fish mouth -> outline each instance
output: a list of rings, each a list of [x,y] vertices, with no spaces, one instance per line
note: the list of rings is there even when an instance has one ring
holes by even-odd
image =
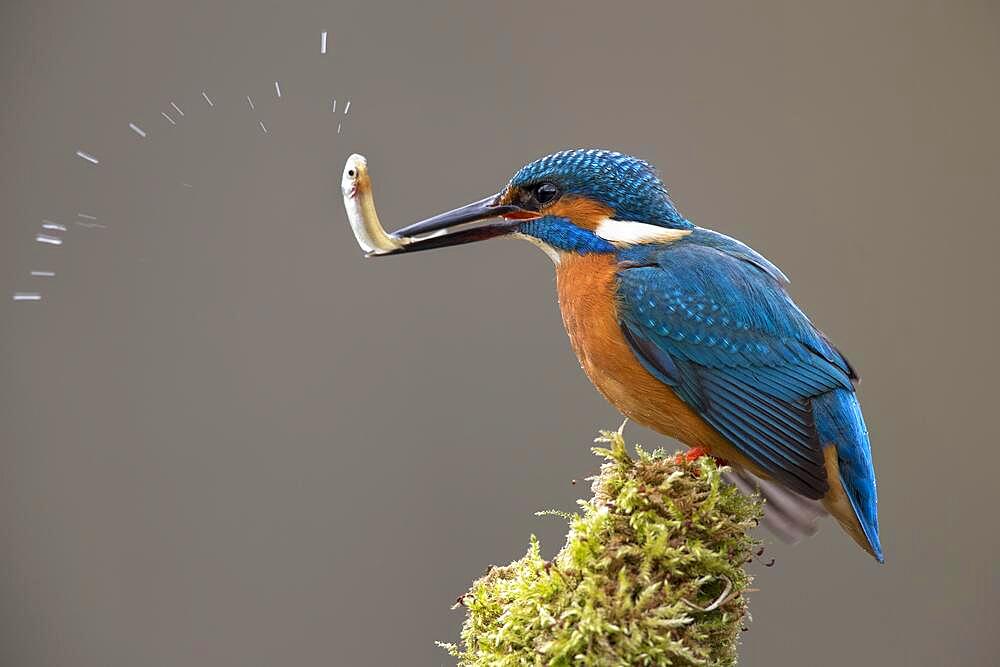
[[[354,153],[349,156],[345,164],[341,182],[341,193],[345,197],[355,198],[364,180],[368,179],[367,166],[367,159],[360,154]]]
[[[500,194],[495,194],[404,227],[391,235],[408,241],[399,248],[376,254],[383,256],[461,245],[506,235],[514,233],[523,221],[542,217],[539,213],[511,204],[499,204]],[[498,218],[502,221],[472,226],[468,225]],[[462,227],[452,232],[451,227]]]

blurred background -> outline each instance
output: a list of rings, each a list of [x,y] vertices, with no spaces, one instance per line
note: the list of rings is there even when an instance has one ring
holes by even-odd
[[[789,274],[793,296],[854,362],[874,447],[887,565],[880,567],[828,520],[816,537],[796,546],[770,545],[775,567],[759,568],[742,665],[992,665],[997,649],[996,412],[996,194],[1000,165],[1000,11],[990,2],[920,3],[575,3],[175,2],[5,0],[0,13],[0,483],[0,665],[449,665],[434,640],[455,641],[464,615],[449,606],[488,565],[518,558],[535,532],[549,556],[563,543],[564,523],[535,510],[572,510],[599,461],[588,451],[597,428],[616,428],[622,419],[587,382],[562,331],[549,260],[527,244],[496,242],[383,261],[363,260],[345,219],[338,187],[344,158],[355,150],[368,156],[382,220],[390,229],[496,191],[519,165],[556,149],[593,145],[637,154],[658,165],[681,211],[696,223],[741,238]],[[60,247],[35,242],[43,218],[68,226]],[[677,446],[632,424],[628,440]],[[41,302],[13,302],[14,292],[40,292]]]

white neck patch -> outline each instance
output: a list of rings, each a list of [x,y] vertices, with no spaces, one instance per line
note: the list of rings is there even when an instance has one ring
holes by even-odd
[[[619,247],[647,243],[671,243],[690,234],[692,230],[668,228],[639,222],[605,218],[596,226],[595,235]]]

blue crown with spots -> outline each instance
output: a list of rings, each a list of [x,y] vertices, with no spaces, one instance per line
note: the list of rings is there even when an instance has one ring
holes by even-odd
[[[688,228],[694,226],[681,216],[669,198],[666,188],[651,165],[640,159],[617,152],[597,149],[575,149],[552,154],[525,165],[513,177],[507,187],[526,187],[545,181],[553,182],[566,194],[591,198],[613,208],[615,219],[637,221],[674,228]]]

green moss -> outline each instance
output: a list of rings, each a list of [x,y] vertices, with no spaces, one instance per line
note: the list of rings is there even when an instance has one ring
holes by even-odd
[[[681,456],[666,456],[661,450],[649,454],[637,446],[635,459],[628,455],[620,432],[603,432],[598,441],[609,446],[593,450],[606,460],[594,481],[591,501],[579,501],[583,513],[568,516],[568,540],[552,562],[543,560],[535,537],[524,557],[504,567],[493,567],[460,601],[468,609],[459,645],[442,644],[463,666],[577,665],[731,665],[736,663],[736,647],[747,610],[746,592],[751,579],[743,567],[757,544],[747,533],[760,519],[760,499],[748,498],[722,480],[719,467],[707,456],[690,463]]]

